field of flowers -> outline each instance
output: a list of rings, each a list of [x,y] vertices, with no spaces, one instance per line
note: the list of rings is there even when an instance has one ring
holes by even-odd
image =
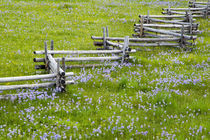
[[[196,19],[200,25],[199,30],[203,31],[196,41],[197,45],[194,47],[192,52],[183,52],[179,49],[163,48],[159,47],[151,51],[141,51],[134,54],[135,59],[129,63],[121,66],[76,69],[68,70],[75,72],[75,76],[72,77],[77,83],[67,87],[67,92],[63,93],[57,93],[52,89],[38,89],[7,91],[1,92],[0,94],[20,94],[19,96],[15,96],[8,100],[0,100],[0,139],[88,139],[194,139],[210,139],[210,106],[209,75],[210,71],[209,67],[210,57],[209,49],[210,33],[209,34],[210,26],[208,19]],[[60,0],[59,2],[54,0],[2,0],[0,3],[0,77],[31,75],[36,73],[33,61],[34,56],[32,51],[39,50],[43,50],[44,41],[54,40],[56,50],[95,49],[91,36],[101,36],[102,27],[108,26],[110,30],[110,36],[120,36],[118,37],[131,36],[133,33],[133,24],[138,22],[138,14],[146,14],[149,9],[151,14],[160,14],[163,7],[166,7],[170,1],[173,7],[187,7],[187,1],[181,0],[176,1],[148,0],[141,1],[133,0],[116,0],[112,1],[102,0]]]

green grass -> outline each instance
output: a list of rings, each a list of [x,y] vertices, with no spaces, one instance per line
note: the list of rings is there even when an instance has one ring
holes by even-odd
[[[150,52],[143,51],[132,54],[135,58],[130,66],[118,66],[105,68],[75,69],[68,70],[75,72],[74,80],[77,84],[68,86],[66,93],[55,93],[52,89],[5,91],[0,94],[9,94],[29,92],[32,95],[24,95],[12,100],[0,100],[0,139],[37,139],[46,137],[50,139],[66,139],[72,138],[84,139],[88,138],[93,139],[128,139],[132,138],[137,139],[165,139],[169,138],[182,139],[209,139],[210,126],[209,119],[210,98],[209,93],[209,30],[210,28],[208,19],[196,19],[200,23],[199,30],[203,31],[196,41],[197,45],[194,47],[192,52],[183,52],[178,49],[165,48],[159,47]],[[11,1],[0,1],[0,34],[1,38],[0,45],[0,77],[31,75],[36,73],[33,60],[35,56],[32,51],[44,49],[44,41],[48,41],[48,47],[50,44],[50,40],[54,40],[55,50],[65,50],[96,49],[90,36],[102,36],[102,27],[108,26],[110,36],[131,36],[133,33],[133,24],[139,22],[138,14],[147,14],[147,9],[152,14],[160,14],[162,8],[168,5],[149,4],[150,0],[146,0],[146,4],[136,1],[126,1],[118,0],[112,1],[86,0],[64,0],[60,1],[50,0],[46,1],[42,0],[27,1],[11,0]],[[187,6],[187,1],[170,1],[175,3],[175,7]]]

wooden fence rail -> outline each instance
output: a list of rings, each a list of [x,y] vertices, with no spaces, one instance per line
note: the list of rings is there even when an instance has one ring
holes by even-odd
[[[154,42],[169,41],[178,41],[181,39],[179,38],[173,37],[175,38],[129,38],[129,42]],[[106,40],[115,41],[124,41],[124,38],[120,37],[107,37]],[[103,40],[103,37],[94,36],[90,37],[94,40]]]
[[[63,51],[48,51],[48,54],[115,54],[115,53],[117,54],[122,53],[122,50],[83,50],[69,51],[61,50]],[[45,54],[45,51],[34,51],[34,54]]]
[[[109,57],[79,57],[65,58],[65,62],[80,61],[98,61],[113,60],[120,60],[123,58],[119,56],[111,56]],[[34,62],[45,62],[45,59],[43,58],[34,58]],[[57,61],[61,61],[63,59],[61,58],[54,58],[56,62]]]
[[[187,35],[197,35],[202,33],[202,31],[192,31],[184,30],[183,33]],[[180,34],[183,32],[180,30],[170,30],[170,32],[178,33]],[[141,32],[140,28],[135,28],[134,31],[139,34],[141,33]],[[144,37],[146,35],[144,31],[144,33],[142,36]],[[145,31],[147,30],[143,30]],[[157,35],[156,33],[155,35]],[[165,35],[164,37],[166,37]]]
[[[210,5],[210,4],[209,0],[208,2],[201,2],[193,1],[189,1],[189,4],[197,4]]]
[[[139,15],[139,17],[144,16],[146,19],[147,17],[154,18],[162,18],[168,19],[172,19],[176,18],[174,19],[178,18],[182,18],[187,19],[188,18],[188,14],[187,16],[186,13],[182,15],[148,15],[150,16],[146,15]],[[201,15],[192,15],[193,18],[200,17],[204,17]]]
[[[157,22],[162,23],[174,24],[183,25],[188,25],[196,27],[200,24],[195,23],[191,23],[183,21],[168,20],[165,20],[152,18],[148,17],[150,18],[146,17],[145,17],[143,21],[143,23],[153,23]],[[140,20],[140,24],[142,21],[143,20]],[[141,16],[140,18],[142,18]]]
[[[181,25],[177,24],[179,25],[175,24],[143,24],[144,27],[149,27],[164,28],[177,28],[182,29],[180,28],[188,29],[192,28],[196,30],[198,29],[198,24],[188,25]],[[139,27],[142,25],[140,24],[134,24],[134,26]]]
[[[161,9],[166,11],[169,10],[184,11],[204,11],[207,9],[205,8],[163,8]]]

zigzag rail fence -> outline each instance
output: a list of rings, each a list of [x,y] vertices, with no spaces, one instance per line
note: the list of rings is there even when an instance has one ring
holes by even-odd
[[[103,36],[101,37],[92,36],[92,40],[101,40],[100,42],[94,41],[94,46],[103,46],[102,48],[98,48],[98,50],[79,50],[75,51],[71,50],[67,51],[54,51],[53,41],[51,41],[51,48],[49,51],[47,48],[47,44],[45,41],[45,49],[42,51],[35,51],[34,54],[42,54],[46,56],[43,58],[34,58],[34,62],[44,62],[44,65],[36,65],[35,68],[38,69],[46,69],[49,74],[12,77],[6,77],[0,78],[0,83],[6,83],[22,81],[26,81],[44,79],[52,79],[53,82],[46,82],[35,84],[4,85],[0,85],[0,91],[6,90],[10,90],[28,88],[40,88],[55,87],[61,91],[65,91],[66,85],[70,84],[74,84],[74,80],[66,80],[66,76],[72,76],[75,74],[72,72],[65,72],[66,69],[81,67],[106,66],[103,64],[99,64],[67,65],[66,67],[66,62],[72,62],[95,61],[120,61],[120,64],[127,63],[129,59],[133,58],[128,54],[137,52],[129,46],[138,47],[148,47],[165,46],[183,48],[186,50],[188,50],[187,46],[191,46],[196,44],[188,41],[192,40],[193,41],[198,37],[193,35],[201,33],[198,29],[198,24],[193,22],[197,20],[193,18],[208,18],[210,14],[210,1],[206,2],[199,2],[195,1],[189,1],[189,8],[171,8],[171,7],[162,9],[164,15],[150,15],[148,10],[148,15],[139,15],[140,19],[140,24],[134,24],[135,29],[133,30],[138,34],[133,34],[134,39],[127,36],[125,38],[121,37],[109,37],[108,28],[103,28]],[[85,54],[117,54],[117,56],[90,57],[73,57],[69,58],[65,57],[61,58],[55,58],[53,57],[58,54],[78,54],[76,55]],[[62,67],[59,65],[62,60]],[[6,97],[10,96],[4,95]]]

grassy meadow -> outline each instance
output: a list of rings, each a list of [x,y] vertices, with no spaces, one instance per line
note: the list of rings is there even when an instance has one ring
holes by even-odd
[[[164,47],[152,48],[152,51],[140,51],[132,55],[135,59],[122,66],[75,69],[67,70],[72,71],[76,74],[68,79],[74,79],[76,84],[67,86],[66,93],[57,93],[52,89],[36,89],[5,91],[0,91],[0,95],[6,94],[31,93],[27,95],[24,94],[7,100],[0,100],[0,139],[95,139],[210,139],[210,106],[209,75],[210,51],[209,47],[210,35],[210,25],[208,19],[196,19],[200,25],[198,29],[204,32],[199,35],[192,52],[185,52],[179,49],[170,48]],[[138,23],[138,14],[146,14],[149,9],[151,14],[161,14],[161,8],[166,7],[170,1],[173,7],[187,7],[187,1],[181,0],[176,1],[148,0],[141,1],[133,0],[61,0],[57,1],[53,0],[0,0],[0,77],[32,75],[36,74],[35,65],[33,61],[34,56],[33,51],[44,49],[44,41],[47,41],[49,46],[51,40],[54,40],[55,50],[92,50],[96,49],[90,36],[102,36],[102,27],[108,26],[109,30],[109,36],[116,37],[132,36],[134,27],[134,23]],[[42,81],[31,81],[37,83]],[[5,83],[9,85],[13,83]]]

